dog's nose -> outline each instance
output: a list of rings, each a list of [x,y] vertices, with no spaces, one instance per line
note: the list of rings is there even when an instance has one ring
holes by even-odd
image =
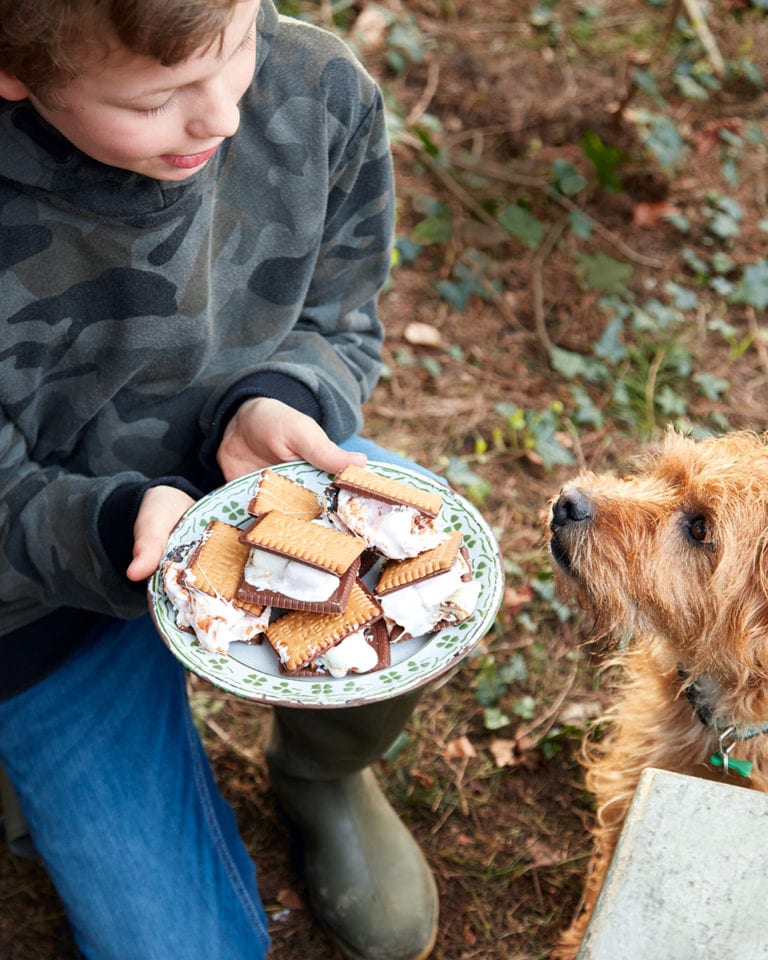
[[[594,514],[593,503],[585,492],[576,487],[570,487],[564,489],[553,505],[551,522],[553,528],[566,526],[575,523],[582,523],[591,520]]]

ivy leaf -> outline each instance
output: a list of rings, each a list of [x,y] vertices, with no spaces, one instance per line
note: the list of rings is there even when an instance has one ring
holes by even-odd
[[[507,205],[498,215],[499,221],[505,229],[531,249],[535,248],[542,239],[544,232],[543,226],[533,214],[520,204],[515,203]]]
[[[589,382],[597,383],[604,379],[605,369],[602,364],[592,360],[581,354],[558,347],[553,347],[550,358],[554,370],[559,373],[567,380],[573,380],[581,376]]]
[[[582,190],[586,186],[587,182],[574,165],[562,158],[558,157],[553,162],[552,168],[554,184],[561,193],[568,197],[573,196]]]
[[[644,144],[654,155],[659,163],[665,170],[674,171],[680,164],[687,152],[687,147],[675,123],[665,115],[648,111],[637,111],[635,115],[642,129]]]
[[[443,216],[430,216],[416,224],[411,234],[412,243],[420,246],[446,243],[452,236],[453,228],[450,218]]]
[[[600,185],[606,189],[616,191],[621,190],[621,183],[617,174],[616,169],[622,158],[622,152],[617,148],[606,145],[595,131],[589,130],[584,136],[582,143],[582,148],[586,156],[593,164]]]
[[[761,260],[756,263],[745,267],[743,275],[731,298],[732,302],[749,304],[760,310],[768,308],[768,261]]]
[[[534,698],[528,694],[519,698],[513,703],[512,710],[515,715],[524,719],[530,720],[534,718],[536,714],[536,702]]]
[[[582,239],[589,239],[593,233],[594,227],[593,221],[578,210],[572,210],[569,214],[569,221],[571,229],[577,238]]]
[[[491,493],[491,485],[483,478],[471,470],[464,460],[458,457],[450,457],[445,468],[445,476],[451,485],[463,489],[469,499],[476,503],[483,503]]]
[[[711,401],[716,401],[722,398],[728,391],[730,387],[729,381],[707,372],[701,372],[694,375],[693,379],[698,385],[702,393]]]
[[[584,280],[586,288],[592,290],[598,290],[608,293],[620,293],[624,291],[628,280],[633,276],[633,266],[625,262],[619,261],[603,253],[598,253],[593,256],[587,255],[579,255],[579,261],[584,274]]]
[[[510,718],[497,707],[492,707],[484,710],[484,728],[490,730],[497,730],[507,725],[511,722]]]
[[[604,424],[604,418],[602,413],[594,404],[591,398],[584,390],[577,386],[573,386],[570,388],[576,407],[574,418],[578,424],[589,424],[599,429]]]
[[[610,319],[594,349],[595,355],[604,359],[613,365],[617,364],[626,357],[627,351],[622,341],[623,327],[622,319],[617,315]]]
[[[532,439],[532,449],[541,459],[543,465],[547,470],[559,465],[572,466],[575,462],[573,455],[561,442],[557,436],[557,424],[552,411],[548,410],[538,414],[533,414],[528,417],[528,426]]]

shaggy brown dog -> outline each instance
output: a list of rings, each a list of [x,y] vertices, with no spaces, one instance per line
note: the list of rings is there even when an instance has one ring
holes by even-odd
[[[585,746],[586,785],[597,801],[594,849],[580,914],[564,936],[556,955],[566,960],[576,954],[642,771],[650,766],[707,778],[720,778],[758,790],[768,790],[768,448],[766,438],[743,432],[697,442],[670,431],[660,451],[650,455],[625,479],[585,473],[564,487],[549,507],[549,538],[559,595],[574,595],[582,607],[594,615],[598,635],[620,640],[612,665],[618,666],[616,700],[605,719],[603,739]]]

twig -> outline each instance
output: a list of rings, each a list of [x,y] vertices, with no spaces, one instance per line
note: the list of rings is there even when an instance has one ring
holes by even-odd
[[[658,375],[666,355],[666,348],[661,348],[649,368],[648,379],[646,384],[645,397],[647,415],[649,424],[654,424],[654,409],[655,405],[654,400]]]
[[[436,59],[429,64],[427,80],[424,90],[421,96],[408,115],[405,121],[405,125],[409,127],[418,122],[423,115],[427,110],[436,92],[439,83],[440,69],[439,61]]]
[[[576,677],[577,669],[577,664],[574,664],[563,688],[558,695],[554,702],[542,717],[537,717],[535,721],[521,731],[517,731],[515,738],[518,742],[525,738],[529,737],[533,731],[544,725],[544,729],[538,734],[539,741],[546,735],[554,724],[561,706],[568,695]]]
[[[615,234],[585,212],[569,198],[552,189],[547,178],[519,174],[507,170],[500,165],[486,162],[480,170],[495,179],[521,186],[526,186],[545,191],[550,198],[554,200],[570,212],[577,212],[590,222],[596,233],[610,242],[612,246],[629,259],[644,266],[659,268],[663,266],[662,261],[634,251]],[[453,157],[452,162],[465,169],[478,170],[478,165],[464,160],[460,157]]]
[[[445,170],[436,163],[430,155],[421,149],[420,159],[443,185],[460,201],[462,205],[476,216],[481,221],[501,234],[503,229],[496,218],[485,210],[483,206],[476,202],[472,196]]]
[[[567,197],[554,191],[550,191],[547,193],[561,205],[570,211],[577,212],[590,222],[596,232],[609,242],[627,258],[641,265],[656,268],[663,267],[663,262],[654,257],[650,257],[633,250],[618,236],[587,214]]]
[[[755,310],[751,305],[746,311],[748,324],[753,343],[761,366],[764,372],[768,375],[768,350],[762,336],[762,329],[758,323]]]
[[[666,25],[650,53],[649,58],[652,63],[659,59],[670,38],[681,4],[681,0],[673,0],[668,16]],[[633,75],[627,84],[627,88],[622,98],[613,111],[616,117],[621,117],[639,89]]]
[[[548,355],[551,356],[555,348],[546,328],[546,322],[544,306],[543,277],[543,265],[564,229],[565,222],[561,221],[553,225],[546,237],[533,258],[531,283],[532,287],[532,297],[536,331],[539,338],[546,350]]]
[[[709,27],[698,0],[682,0],[684,7],[699,40],[704,48],[716,76],[722,79],[725,74],[725,64],[715,39]]]
[[[230,748],[240,757],[250,763],[255,765],[259,765],[259,758],[250,751],[240,745],[224,730],[213,720],[209,717],[204,717],[204,724],[217,736],[221,739],[224,744]]]

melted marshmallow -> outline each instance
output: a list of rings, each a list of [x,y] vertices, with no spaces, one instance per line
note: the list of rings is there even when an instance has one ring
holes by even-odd
[[[443,542],[449,536],[436,528],[436,520],[407,505],[392,504],[343,489],[338,492],[336,514],[349,531],[362,539],[371,547],[386,557],[393,559],[403,559],[414,556]]]
[[[467,619],[474,611],[480,591],[480,584],[474,580],[465,581],[461,579],[470,569],[464,557],[460,553],[452,567],[444,573],[421,580],[378,598],[386,618],[403,628],[405,632],[415,637],[434,632],[436,625],[442,622],[457,623]]]
[[[350,673],[364,673],[373,669],[378,664],[378,655],[372,646],[365,640],[365,630],[359,630],[345,638],[329,650],[325,651],[318,660],[319,665],[325,668],[333,678],[337,678],[345,676]]]
[[[325,570],[318,569],[307,564],[287,557],[259,549],[253,548],[246,563],[243,576],[246,581],[256,589],[271,591],[302,601],[324,601],[330,598],[338,588],[340,583],[339,577]]]
[[[196,588],[192,575],[183,562],[167,563],[164,572],[164,587],[176,613],[176,623],[181,628],[191,628],[195,633],[202,647],[209,652],[227,654],[232,642],[251,642],[263,632],[269,620],[270,611],[267,607],[259,616],[236,606],[231,601],[219,596],[212,596]]]

